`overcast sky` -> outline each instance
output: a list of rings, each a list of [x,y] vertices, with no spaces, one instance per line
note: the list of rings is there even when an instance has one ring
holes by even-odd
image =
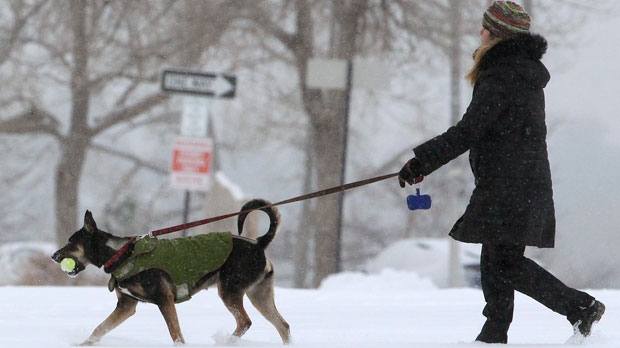
[[[620,31],[620,21],[617,17],[609,16],[613,18],[593,19],[577,33],[583,38],[583,44],[575,48],[557,49],[551,41],[545,61],[549,62],[552,78],[546,90],[547,100],[547,112],[552,123],[559,118],[564,119],[568,122],[575,120],[583,120],[593,124],[600,124],[605,133],[604,137],[620,146],[620,71],[619,55]]]

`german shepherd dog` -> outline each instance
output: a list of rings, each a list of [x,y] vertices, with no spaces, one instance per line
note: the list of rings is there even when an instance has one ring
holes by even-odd
[[[256,308],[277,330],[284,344],[288,344],[290,337],[289,325],[277,310],[274,300],[274,272],[272,264],[265,256],[265,250],[274,238],[280,223],[280,216],[277,209],[264,200],[256,199],[244,204],[238,219],[238,235],[232,235],[232,250],[226,260],[220,268],[205,275],[188,291],[191,296],[204,289],[217,284],[219,295],[226,307],[235,318],[237,326],[230,340],[235,340],[242,336],[250,327],[252,323],[244,307],[243,300],[245,293]],[[166,322],[171,338],[176,345],[185,343],[179,324],[175,304],[176,289],[168,273],[159,269],[147,269],[127,279],[113,283],[118,302],[114,310],[93,332],[81,345],[91,345],[97,343],[102,337],[134,314],[138,301],[157,304]],[[84,218],[84,226],[70,237],[68,243],[53,254],[52,259],[59,264],[64,258],[73,258],[76,267],[67,274],[75,276],[90,264],[99,268],[131,239],[118,237],[98,229],[91,213],[87,211]],[[247,212],[259,208],[269,215],[270,223],[268,231],[256,240],[240,237]]]

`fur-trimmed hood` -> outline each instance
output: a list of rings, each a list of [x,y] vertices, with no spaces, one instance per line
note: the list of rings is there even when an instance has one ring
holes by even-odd
[[[540,35],[536,34],[524,34],[508,39],[499,42],[485,53],[480,62],[480,77],[487,75],[499,76],[505,79],[512,80],[516,78],[520,80],[524,80],[530,83],[537,88],[544,88],[550,79],[550,74],[540,60],[546,52],[548,45],[546,39]]]

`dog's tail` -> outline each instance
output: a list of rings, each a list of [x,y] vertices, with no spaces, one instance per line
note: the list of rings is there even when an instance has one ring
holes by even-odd
[[[238,216],[238,234],[241,235],[243,230],[244,223],[247,216],[251,211],[258,209],[264,211],[269,216],[270,222],[268,231],[262,236],[257,239],[257,243],[262,249],[266,249],[267,247],[273,240],[279,227],[280,221],[280,215],[278,209],[269,202],[263,199],[253,199],[245,204],[241,209],[242,213]]]

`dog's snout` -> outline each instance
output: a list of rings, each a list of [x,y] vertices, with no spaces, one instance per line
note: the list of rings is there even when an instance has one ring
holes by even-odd
[[[58,263],[61,261],[62,257],[60,251],[61,250],[54,252],[55,253],[51,256],[52,260]]]

